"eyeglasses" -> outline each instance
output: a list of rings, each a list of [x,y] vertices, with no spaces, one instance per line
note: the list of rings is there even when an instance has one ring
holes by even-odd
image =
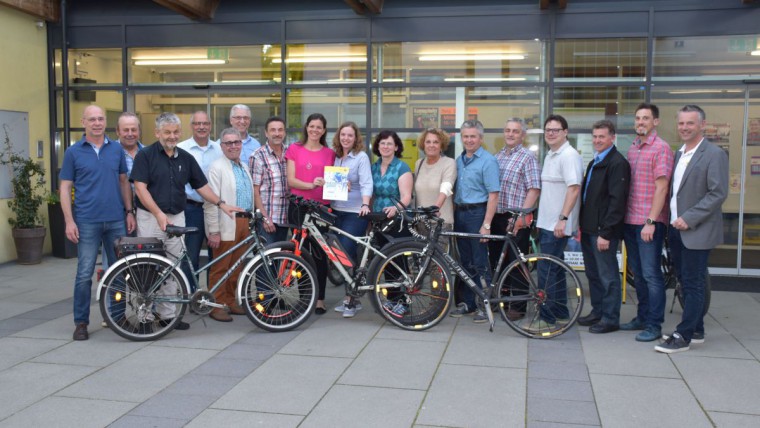
[[[240,146],[244,143],[240,140],[236,140],[234,141],[225,141],[221,143],[227,146]]]
[[[252,119],[248,116],[232,116],[231,118],[232,120],[241,121],[249,121]]]
[[[564,130],[565,129],[557,128],[548,128],[544,129],[544,131],[545,134],[557,134]]]
[[[504,133],[509,134],[522,134],[523,131],[518,129],[504,129]]]
[[[209,122],[192,122],[192,125],[203,126],[210,126],[211,123]]]

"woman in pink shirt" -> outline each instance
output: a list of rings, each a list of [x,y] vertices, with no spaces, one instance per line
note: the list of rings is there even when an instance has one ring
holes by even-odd
[[[289,146],[285,155],[287,162],[287,178],[291,193],[302,196],[307,199],[316,200],[326,205],[330,202],[323,198],[324,172],[326,166],[333,166],[335,159],[335,152],[326,145],[326,119],[322,114],[314,113],[307,118],[301,141]],[[326,313],[324,301],[327,271],[327,260],[324,253],[315,243],[310,251],[316,262],[317,276],[319,287],[315,312],[319,315]],[[290,213],[297,213],[291,205]]]

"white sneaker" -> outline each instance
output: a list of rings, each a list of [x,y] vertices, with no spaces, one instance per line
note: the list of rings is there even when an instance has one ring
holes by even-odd
[[[344,318],[351,318],[355,316],[357,309],[356,307],[352,308],[346,307],[343,312],[342,315]]]
[[[344,300],[337,306],[334,309],[335,312],[341,312],[341,313],[345,311],[348,304],[348,300]],[[354,302],[356,311],[361,310],[363,307],[361,303],[357,298]]]

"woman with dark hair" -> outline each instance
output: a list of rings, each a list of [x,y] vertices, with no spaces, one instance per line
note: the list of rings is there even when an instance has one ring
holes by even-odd
[[[308,117],[304,126],[301,141],[290,145],[285,155],[287,162],[287,178],[291,193],[302,196],[307,199],[315,200],[327,205],[329,202],[323,198],[322,188],[325,182],[324,177],[325,166],[333,166],[335,159],[335,152],[326,146],[326,119],[322,114],[316,113]],[[311,253],[316,262],[317,276],[319,287],[315,313],[320,315],[326,312],[324,303],[327,271],[327,260],[325,254],[314,244]],[[291,206],[288,212],[298,215],[298,210]]]
[[[403,143],[397,134],[393,131],[383,130],[374,138],[372,150],[379,159],[372,165],[373,191],[373,211],[385,211],[390,219],[398,213],[394,200],[399,200],[404,206],[408,206],[411,201],[413,181],[411,170],[408,165],[399,159],[403,151]]]

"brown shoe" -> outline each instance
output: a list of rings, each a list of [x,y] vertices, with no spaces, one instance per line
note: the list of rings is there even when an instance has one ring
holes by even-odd
[[[230,313],[233,315],[244,315],[246,314],[244,310],[240,305],[234,304],[229,306],[230,308]]]
[[[516,321],[521,319],[524,318],[525,314],[523,313],[510,308],[506,313],[507,318],[511,321]]]
[[[77,341],[81,341],[88,340],[89,337],[88,332],[88,325],[84,323],[78,323],[76,326],[75,331],[73,334],[73,340]]]
[[[220,322],[230,322],[234,320],[232,318],[225,310],[217,308],[214,308],[211,312],[209,316],[213,319]]]

